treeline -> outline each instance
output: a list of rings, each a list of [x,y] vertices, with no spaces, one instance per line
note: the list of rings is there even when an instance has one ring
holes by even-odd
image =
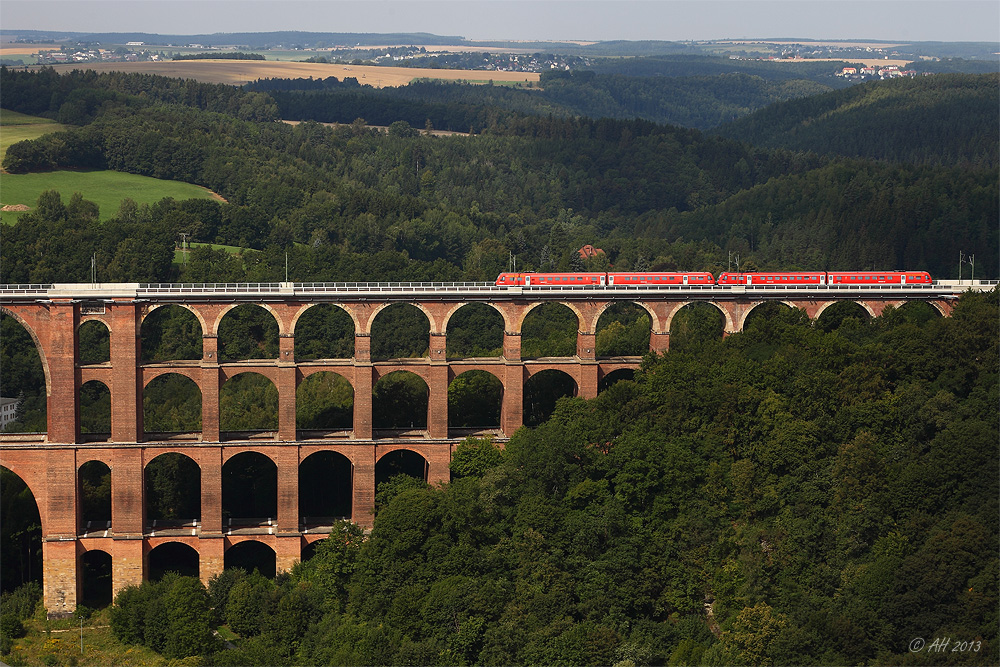
[[[203,590],[196,580],[166,579],[118,594],[111,626],[121,640],[149,644],[173,658],[200,653],[205,664],[638,664],[911,664],[912,639],[946,637],[968,642],[963,664],[995,664],[998,659],[998,471],[995,453],[998,386],[997,293],[964,295],[950,319],[908,305],[867,323],[851,317],[819,327],[779,305],[751,319],[745,331],[723,340],[706,340],[647,361],[634,382],[619,382],[590,401],[564,399],[549,422],[517,433],[502,452],[485,441],[466,441],[454,454],[451,483],[435,489],[401,476],[378,487],[374,529],[367,538],[348,526],[337,529],[313,557],[274,581],[230,569]],[[239,635],[231,649],[211,640],[211,627],[224,622]],[[173,644],[175,633],[200,639]]]
[[[234,52],[207,52],[203,53],[181,54],[176,54],[172,56],[172,60],[213,60],[217,59],[232,60],[252,60],[261,61],[266,60],[264,55],[256,53]]]
[[[719,135],[757,145],[898,162],[970,167],[995,170],[1000,162],[1000,109],[996,103],[1000,92],[1000,74],[943,74],[931,76],[872,82],[824,94],[782,102],[717,129]]]

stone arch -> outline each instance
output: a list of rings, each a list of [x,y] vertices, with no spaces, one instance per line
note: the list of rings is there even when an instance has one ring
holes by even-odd
[[[950,311],[943,306],[941,302],[935,299],[908,299],[896,308],[900,310],[912,304],[919,303],[925,304],[931,307],[938,316],[942,317],[947,317],[950,315]]]
[[[593,328],[595,337],[594,346],[596,357],[642,356],[649,351],[653,333],[656,329],[657,318],[653,309],[640,301],[618,300],[605,303],[594,313]],[[645,313],[649,320],[649,326],[643,329],[645,335],[642,340],[636,337],[639,332],[637,325],[639,317],[628,324],[628,311],[629,306]],[[613,318],[602,327],[602,319],[606,315]],[[619,309],[619,313],[611,316],[612,309]]]
[[[101,318],[94,317],[80,321],[76,329],[79,364],[84,365],[106,363],[110,361],[110,343],[111,327]],[[90,343],[100,346],[100,349],[94,349],[90,346],[85,346],[85,337],[89,339]],[[95,333],[87,333],[92,331]]]
[[[194,314],[199,323],[203,336],[209,333],[209,325],[201,311],[186,303],[180,302],[173,302],[171,303],[158,303],[150,304],[141,311],[140,318],[140,326],[152,312],[158,309],[169,306],[177,306],[185,309]]]
[[[15,311],[0,305],[0,315],[5,315],[10,317],[18,323],[24,329],[31,339],[39,356],[43,371],[46,388],[46,395],[51,394],[51,376],[44,348],[40,342],[36,331]]]
[[[453,428],[498,429],[501,425],[502,408],[504,395],[503,381],[496,374],[484,369],[470,369],[459,374],[448,383],[448,427]],[[458,381],[464,377],[464,385]]]
[[[91,608],[102,608],[112,603],[112,555],[103,549],[88,549],[79,555],[79,584],[82,595],[79,603]]]
[[[579,395],[579,384],[576,378],[563,370],[552,368],[544,368],[530,373],[524,383],[522,411],[524,424],[528,426],[536,426],[548,419],[551,415],[559,398]]]
[[[442,328],[446,332],[452,316],[460,309],[471,304],[478,303],[489,307],[499,313],[503,320],[506,331],[514,331],[511,329],[512,323],[508,311],[499,307],[491,301],[467,301],[454,304],[451,308],[448,309],[442,318]]]
[[[220,362],[228,362],[258,359],[276,360],[280,354],[280,340],[284,333],[281,329],[282,325],[273,308],[257,303],[228,304],[216,320],[216,338],[218,355]],[[243,331],[251,336],[247,338],[230,336],[228,329],[227,318],[231,318],[232,326],[239,327],[238,319],[244,319],[244,325],[250,324]],[[252,331],[254,327],[260,327],[257,332]],[[222,331],[225,324],[227,331]],[[241,313],[238,317],[236,311]]]
[[[177,372],[165,368],[166,372],[158,373],[144,384],[142,393],[143,427],[144,433],[192,433],[201,431],[203,397],[200,384],[189,373]]]
[[[379,313],[391,306],[401,304],[407,304],[415,307],[425,314],[429,324],[431,333],[439,330],[435,328],[435,318],[430,310],[421,303],[413,301],[388,301],[380,304],[371,311],[367,321],[364,333],[371,335],[373,324]]]
[[[166,541],[150,549],[146,555],[148,580],[155,581],[161,579],[166,573],[172,571],[184,576],[198,577],[200,570],[200,559],[198,550],[185,542],[179,541]]]
[[[140,357],[143,362],[184,360],[194,360],[201,359],[204,352],[203,342],[207,329],[207,324],[202,313],[198,310],[182,303],[161,303],[159,304],[151,304],[142,310],[139,329],[140,345]],[[197,340],[198,351],[185,356],[170,357],[169,359],[153,359],[149,354],[153,344],[150,328],[160,317],[162,313],[174,308],[184,311],[192,316],[198,325]],[[160,313],[152,317],[156,311]]]
[[[400,301],[392,303],[383,303],[374,310],[367,323],[370,345],[370,353],[372,361],[381,361],[400,358],[425,358],[430,355],[431,339],[434,334],[434,321],[428,313],[428,309],[421,304]],[[386,316],[379,324],[380,316],[391,309],[395,309],[394,317],[398,317],[395,328],[390,328],[391,324]],[[414,314],[423,314],[423,320]]]
[[[239,302],[228,304],[221,308],[217,314],[213,323],[213,327],[210,334],[218,334],[219,327],[224,317],[233,310],[238,307],[246,305],[250,305],[257,306],[269,312],[274,319],[278,327],[279,337],[288,333],[285,329],[283,321],[274,307],[267,303],[263,302],[248,302]]]
[[[519,319],[516,323],[516,329],[511,330],[512,333],[522,333],[523,325],[529,313],[539,307],[546,304],[553,303],[558,303],[567,307],[577,315],[577,330],[582,332],[585,320],[583,312],[571,301],[547,301],[536,301],[528,305],[522,312]]]
[[[225,549],[224,558],[224,569],[241,568],[248,572],[257,571],[266,578],[273,579],[277,571],[276,563],[277,559],[275,550],[269,545],[261,541],[253,539],[244,539],[230,545]]]
[[[88,459],[77,466],[76,482],[79,501],[78,520],[79,518],[78,534],[88,533],[94,530],[104,531],[111,527],[113,518],[112,513],[112,490],[111,468],[107,463],[99,459]]]
[[[812,319],[816,322],[826,309],[834,305],[846,301],[850,301],[859,305],[867,312],[870,318],[874,319],[876,316],[874,309],[865,301],[856,299],[834,299],[824,303],[818,307]]]
[[[3,514],[12,525],[8,524],[5,528],[9,530],[12,538],[18,540],[17,553],[24,558],[23,567],[20,559],[15,562],[7,561],[0,573],[5,586],[11,588],[31,580],[42,580],[43,567],[42,548],[42,537],[47,534],[46,527],[47,521],[42,511],[46,497],[37,495],[29,482],[33,477],[38,476],[35,486],[40,492],[44,492],[44,470],[35,470],[35,460],[32,456],[23,463],[30,470],[24,470],[17,460],[8,460],[6,456],[0,468],[0,476],[7,477],[4,481],[5,491],[3,495]],[[21,485],[27,490],[27,494],[13,487]],[[33,527],[37,519],[37,527]]]
[[[299,463],[298,486],[300,522],[303,526],[330,525],[335,521],[342,519],[351,519],[353,506],[353,464],[349,458],[340,452],[324,449],[312,453]]]
[[[630,380],[634,379],[635,369],[627,368],[619,368],[605,374],[599,379],[598,386],[598,393],[602,392],[617,382],[624,380]]]
[[[739,318],[737,331],[743,331],[750,315],[759,307],[768,304],[780,304],[788,307],[794,310],[799,310],[798,306],[788,300],[762,300],[753,303],[749,308],[743,311]]]
[[[302,305],[293,315],[289,324],[290,331],[295,332],[300,318],[307,311],[316,306],[325,305],[332,306],[344,311],[354,322],[355,332],[359,332],[362,328],[361,323],[354,309],[346,307],[346,304],[335,302],[316,302]],[[371,321],[371,316],[368,321]]]
[[[475,301],[457,304],[448,310],[443,319],[444,330],[447,337],[447,358],[502,357],[504,342],[504,331],[508,331],[509,324],[505,312],[491,303]],[[493,327],[477,328],[468,333],[461,329],[452,328],[453,316],[466,309],[465,317],[477,317],[476,313],[489,312],[488,318],[498,317],[502,328]],[[462,317],[459,317],[456,326],[461,324]],[[494,350],[497,354],[488,354]]]
[[[385,452],[376,460],[375,471],[376,489],[392,477],[400,474],[404,474],[426,481],[429,468],[429,461],[420,451],[401,445]]]
[[[552,357],[571,357],[576,355],[578,350],[579,335],[585,320],[579,308],[560,301],[535,302],[525,312],[519,324],[521,354],[524,359]],[[537,318],[544,318],[538,309],[543,306],[549,307],[549,315],[543,319],[528,320],[535,312]],[[575,322],[571,322],[572,318],[566,315],[563,307],[575,318]],[[551,325],[553,321],[557,323],[555,327],[543,326],[546,321]],[[535,338],[539,332],[543,336]]]
[[[352,358],[355,354],[355,339],[360,326],[357,315],[353,310],[336,303],[312,303],[301,306],[292,317],[291,328],[295,335],[294,350],[296,360],[331,359]],[[348,335],[342,337],[350,340],[347,345],[349,354],[343,355],[312,355],[306,347],[316,348],[317,343],[310,341],[309,335],[315,327],[308,326],[308,321],[304,331],[299,329],[299,325],[303,316],[309,319],[321,311],[330,311],[343,313],[352,322],[352,328]],[[315,336],[320,341],[329,341],[338,339],[325,336]]]
[[[273,522],[277,516],[278,494],[278,469],[275,461],[265,454],[251,449],[246,449],[224,457],[222,468],[222,506],[224,526],[239,525],[261,525]]]
[[[150,527],[184,525],[193,521],[199,521],[202,515],[201,498],[201,468],[194,458],[179,452],[164,452],[152,458],[143,465],[144,525]]]
[[[721,306],[715,300],[688,300],[681,303],[674,308],[667,317],[665,324],[665,331],[670,332],[672,323],[675,316],[686,306],[696,303],[707,303],[718,309],[724,318],[724,331],[729,332],[736,331],[732,317],[728,309]]]

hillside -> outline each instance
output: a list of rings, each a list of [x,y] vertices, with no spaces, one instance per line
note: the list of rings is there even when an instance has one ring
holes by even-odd
[[[965,165],[996,169],[998,163],[998,144],[1000,140],[1000,106],[996,103],[1000,92],[1000,74],[948,74],[868,83],[811,97],[781,102],[716,129],[715,134],[765,147],[923,164]]]

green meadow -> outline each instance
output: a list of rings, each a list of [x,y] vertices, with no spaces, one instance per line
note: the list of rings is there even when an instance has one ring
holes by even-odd
[[[140,204],[150,204],[166,197],[177,199],[212,198],[213,192],[200,186],[174,181],[169,181],[113,171],[61,171],[24,174],[0,174],[0,204],[34,207],[41,192],[52,189],[59,191],[66,202],[74,192],[80,192],[84,198],[98,204],[102,221],[115,215],[123,199],[130,198]],[[34,138],[67,128],[46,119],[0,109],[0,161],[10,145],[18,141]],[[0,214],[0,221],[8,225],[16,222],[22,211],[5,211]]]

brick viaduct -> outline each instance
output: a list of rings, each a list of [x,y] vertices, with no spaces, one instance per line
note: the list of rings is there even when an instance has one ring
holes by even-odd
[[[371,526],[376,464],[387,453],[404,448],[423,456],[428,483],[448,481],[451,451],[460,438],[449,432],[447,390],[452,379],[469,370],[487,371],[503,383],[500,436],[507,437],[522,425],[523,388],[530,376],[553,368],[571,376],[581,397],[596,397],[600,380],[616,370],[638,368],[640,357],[597,358],[595,348],[598,318],[614,302],[631,301],[645,309],[651,318],[650,351],[660,353],[668,351],[671,321],[680,308],[695,301],[706,301],[721,309],[727,334],[740,331],[750,311],[766,301],[780,301],[815,318],[836,301],[850,299],[874,315],[912,299],[925,300],[947,317],[958,289],[928,287],[861,292],[832,288],[757,290],[750,288],[702,288],[512,289],[475,284],[352,285],[275,283],[252,285],[191,285],[81,284],[45,286],[0,286],[0,310],[18,320],[34,339],[44,368],[47,394],[47,434],[35,436],[8,434],[0,435],[0,464],[20,476],[35,496],[42,524],[44,603],[51,616],[72,613],[80,594],[80,558],[91,549],[110,554],[113,591],[141,582],[148,571],[148,552],[166,542],[182,542],[196,549],[203,582],[222,571],[226,550],[245,540],[260,542],[274,550],[277,570],[289,569],[307,544],[325,536],[323,532],[305,532],[300,521],[298,489],[299,465],[313,453],[327,451],[343,454],[351,465],[351,520],[363,526]],[[145,525],[143,471],[151,459],[168,452],[182,453],[197,462],[201,477],[201,517],[197,527],[164,533]],[[277,469],[277,524],[235,532],[222,525],[223,465],[234,456],[251,450],[272,459]],[[149,381],[167,372],[183,375],[197,383],[202,395],[202,432],[185,441],[164,438],[144,440],[142,394]],[[339,438],[304,439],[296,431],[296,386],[310,374],[329,370],[347,379],[354,389],[353,431]],[[278,431],[254,438],[220,431],[219,388],[229,379],[243,372],[259,373],[274,382],[278,395]],[[408,437],[385,437],[373,430],[372,389],[379,378],[400,369],[421,376],[429,388],[427,430]],[[193,311],[201,326],[204,352],[201,360],[142,363],[140,349],[142,322],[154,309],[173,303]],[[219,363],[217,331],[225,314],[242,302],[264,306],[278,322],[280,350],[277,359]],[[295,325],[306,310],[323,302],[343,308],[355,322],[355,351],[352,359],[296,361],[294,354]],[[373,320],[384,307],[400,302],[413,304],[425,313],[430,324],[429,357],[372,362],[369,343]],[[579,317],[576,356],[565,358],[521,359],[520,331],[527,313],[551,300],[565,304]],[[498,310],[504,321],[502,357],[449,360],[445,353],[449,319],[463,304],[483,302]],[[80,530],[79,468],[89,461],[101,461],[111,469],[112,524],[106,532],[88,533]],[[91,379],[105,383],[111,394],[111,440],[91,443],[81,436],[80,387]],[[90,320],[101,320],[110,332],[110,363],[80,364],[79,325]]]

